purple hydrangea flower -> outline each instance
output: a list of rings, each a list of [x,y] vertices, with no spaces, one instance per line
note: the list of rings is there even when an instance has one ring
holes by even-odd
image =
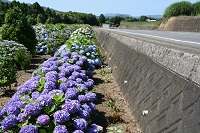
[[[68,131],[65,125],[59,125],[55,127],[53,133],[68,133]]]
[[[81,68],[80,66],[76,65],[72,65],[74,71],[79,72],[80,72]]]
[[[55,53],[54,56],[55,57],[60,57],[60,54],[59,53]]]
[[[80,78],[84,80],[85,81],[89,80],[88,79],[88,76],[84,73],[80,73]]]
[[[37,91],[36,91],[32,93],[31,96],[33,100],[36,100],[40,95],[41,94]]]
[[[52,95],[59,95],[64,92],[61,90],[56,89],[51,91],[47,94]]]
[[[79,113],[80,118],[88,119],[90,116],[89,112],[88,112],[85,110],[80,110]]]
[[[91,124],[91,127],[89,128],[88,133],[99,133],[100,131],[103,132],[103,127],[95,124]]]
[[[92,88],[94,87],[94,82],[90,81],[88,81],[84,83],[87,87],[91,89]],[[89,79],[88,78],[88,80],[89,80]]]
[[[44,90],[45,89],[51,90],[56,89],[56,83],[51,81],[47,81],[44,86]]]
[[[57,60],[57,57],[52,57],[47,60],[48,61],[53,61]]]
[[[5,108],[4,108],[0,110],[0,118],[3,118],[4,115],[6,115],[6,112]]]
[[[74,100],[66,99],[65,103],[62,107],[63,110],[67,110],[70,114],[73,114],[79,111],[80,109],[81,104],[80,103],[78,100]]]
[[[83,104],[82,106],[81,104],[81,109],[84,110],[85,110],[90,113],[91,113],[92,110],[91,109],[87,104]]]
[[[37,119],[36,123],[43,126],[49,124],[50,120],[50,117],[47,115],[40,115]]]
[[[87,86],[83,84],[77,84],[77,87],[81,88],[83,92],[87,92],[88,90]]]
[[[37,127],[33,125],[26,125],[22,127],[20,131],[20,133],[38,133]]]
[[[20,101],[21,101],[19,94],[19,92],[16,92],[12,97],[10,101],[15,101],[13,102]]]
[[[59,123],[63,123],[69,120],[70,119],[70,115],[67,111],[63,110],[59,110],[55,112],[53,116],[54,117],[54,121]]]
[[[77,65],[81,67],[83,66],[83,62],[81,61],[76,61],[76,65]]]
[[[23,121],[27,120],[28,117],[27,116],[25,113],[21,113],[17,116],[17,120],[20,122],[24,122]]]
[[[97,94],[90,92],[85,95],[86,99],[88,102],[92,102],[96,100],[96,95]]]
[[[48,89],[44,89],[41,94],[41,95],[45,95],[49,93],[49,90]]]
[[[39,104],[35,103],[30,103],[26,105],[24,109],[24,113],[28,115],[29,116],[35,116],[39,114],[40,114],[41,110],[41,106],[40,108]]]
[[[64,82],[60,84],[59,89],[63,91],[64,92],[67,90],[68,86],[68,84]]]
[[[86,56],[82,56],[78,59],[84,63],[85,62],[87,62],[87,57]]]
[[[75,131],[71,133],[85,133],[83,131],[79,130],[75,130]]]
[[[80,78],[76,78],[76,82],[82,84],[84,81]]]
[[[18,121],[16,116],[14,115],[10,115],[6,117],[1,121],[1,125],[4,130],[8,130],[17,125]]]
[[[65,93],[65,95],[68,99],[72,99],[76,97],[79,93],[79,91],[75,88],[68,88]]]
[[[88,124],[85,119],[81,118],[77,118],[79,119],[75,119],[73,123],[75,128],[79,130],[85,130],[86,129]]]
[[[96,106],[93,102],[89,102],[91,103],[88,103],[88,105],[92,111],[96,110]]]
[[[67,78],[70,80],[75,80],[76,79],[75,76],[72,75]]]
[[[18,115],[20,113],[20,109],[17,105],[11,104],[7,104],[6,109],[7,113],[10,115]]]
[[[49,106],[55,103],[54,102],[54,101],[51,95],[47,94],[45,95],[40,95],[40,97],[38,97],[38,102],[40,106]]]
[[[43,74],[44,73],[46,73],[51,71],[50,68],[44,67],[42,69]]]
[[[78,98],[77,98],[79,102],[86,102],[86,98],[85,95],[78,95]]]

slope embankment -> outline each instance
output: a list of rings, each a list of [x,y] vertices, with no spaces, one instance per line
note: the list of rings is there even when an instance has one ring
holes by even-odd
[[[147,40],[126,35],[120,34],[102,29],[94,29],[103,55],[107,57],[108,65],[112,68],[114,77],[125,98],[128,103],[133,115],[137,121],[143,133],[196,133],[200,131],[200,109],[200,55],[188,52],[176,47],[168,47],[167,43],[164,45],[159,42]]]
[[[200,32],[200,16],[180,16],[178,17],[172,17],[169,19],[163,19],[163,21],[159,27],[158,30],[176,31],[194,32]]]

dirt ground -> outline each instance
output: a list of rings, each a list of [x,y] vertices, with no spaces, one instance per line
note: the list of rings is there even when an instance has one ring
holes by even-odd
[[[104,127],[104,133],[141,133],[141,132],[131,113],[130,108],[129,110],[128,105],[124,99],[123,96],[122,92],[121,92],[112,76],[111,70],[107,67],[105,66],[103,67],[95,70],[93,78],[94,82],[95,80],[95,85],[92,91],[96,93],[97,95],[97,100],[95,104],[96,104],[97,110],[94,114],[94,120],[93,122],[100,125]],[[1,88],[0,95],[0,109],[5,105],[16,91],[17,87],[21,85],[25,82],[30,78],[33,71],[44,61],[50,57],[50,55],[45,55],[41,56],[37,55],[32,59],[30,67],[25,71],[18,71],[17,76],[18,76],[17,80],[17,84],[12,84],[11,88],[7,87],[8,88]]]

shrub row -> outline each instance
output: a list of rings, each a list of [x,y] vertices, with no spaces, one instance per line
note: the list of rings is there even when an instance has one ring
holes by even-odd
[[[92,76],[92,73],[95,68],[87,57],[76,52],[71,52],[67,45],[63,45],[54,55],[54,56],[43,62],[39,67],[39,68],[32,73],[32,77],[26,82],[22,85],[18,87],[18,91],[14,94],[8,104],[7,104],[0,110],[1,128],[1,132],[8,132],[12,133],[16,132],[25,133],[29,132],[34,133],[45,133],[49,132],[58,133],[85,133],[83,132],[92,133],[96,133],[104,131],[102,127],[92,122],[93,114],[96,109],[94,102],[96,98],[96,94],[90,91],[94,85],[94,81],[88,75]]]

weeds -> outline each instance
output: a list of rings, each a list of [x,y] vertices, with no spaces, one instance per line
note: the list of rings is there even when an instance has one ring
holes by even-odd
[[[112,99],[108,99],[107,104],[108,106],[115,110],[115,112],[120,112],[119,106],[118,108],[115,104],[115,101]]]
[[[122,133],[122,132],[119,128],[121,127],[119,126],[111,126],[113,127],[109,127],[107,128],[108,132],[109,133]]]

